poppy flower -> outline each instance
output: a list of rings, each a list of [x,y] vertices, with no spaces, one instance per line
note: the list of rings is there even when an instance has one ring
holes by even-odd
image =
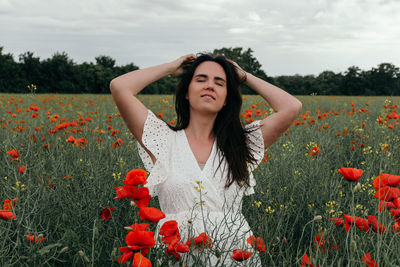
[[[305,253],[302,258],[301,260],[302,266],[313,266],[312,261],[311,263],[311,258],[306,254],[308,253]]]
[[[399,197],[399,189],[394,187],[386,186],[385,186],[381,188],[375,193],[374,197],[380,199],[380,200],[389,201]]]
[[[125,239],[127,245],[133,250],[138,250],[143,248],[147,248],[154,247],[155,243],[154,235],[152,231],[144,231],[136,230],[134,231],[129,231]]]
[[[388,229],[385,226],[378,222],[376,216],[368,215],[368,225],[372,228],[374,232],[379,232],[381,234]]]
[[[260,237],[255,238],[253,235],[246,239],[246,240],[251,246],[257,250],[262,252],[266,252],[266,247],[264,242],[262,238]]]
[[[66,142],[71,143],[73,143],[77,140],[72,136],[73,135],[69,136],[68,140],[67,138],[66,141]]]
[[[162,236],[162,242],[166,243],[164,244],[168,244],[171,242],[175,239],[180,239],[180,235],[179,231],[178,224],[175,220],[172,220],[164,222],[160,229],[159,234],[160,235]]]
[[[112,144],[113,148],[117,148],[123,145],[124,143],[124,141],[120,138],[118,138],[117,141],[116,141]]]
[[[149,202],[151,198],[151,196],[149,195],[145,196],[144,198],[140,199],[135,199],[134,202],[138,208],[148,207],[149,206]]]
[[[200,236],[195,237],[194,242],[195,240],[195,244],[199,244],[205,247],[206,246],[211,247],[212,241],[213,240],[209,237],[208,237],[204,232],[199,235]]]
[[[164,218],[165,218],[165,214],[163,212],[156,208],[150,207],[141,207],[139,211],[139,215],[142,221],[143,220],[150,221],[154,223],[156,223],[160,220]]]
[[[322,232],[318,232],[314,237],[314,245],[315,249],[325,253],[326,252],[326,248],[325,244],[324,233]]]
[[[166,251],[168,255],[174,256],[177,259],[175,260],[179,260],[181,256],[179,253],[186,253],[190,251],[189,246],[181,241],[180,239],[174,239],[169,244]]]
[[[360,178],[363,172],[361,169],[349,168],[342,168],[337,171],[342,174],[345,180],[346,179],[348,181],[358,181]]]
[[[370,253],[367,253],[363,255],[361,261],[365,263],[370,267],[378,267],[378,266],[375,260],[372,259]]]
[[[101,218],[106,221],[111,217],[111,211],[115,210],[114,209],[114,208],[108,206],[106,207],[105,207],[102,209]]]
[[[400,209],[391,209],[390,212],[393,218],[396,220],[400,217]]]
[[[239,249],[234,249],[233,252],[233,256],[232,254],[233,259],[235,259],[237,261],[242,261],[246,260],[252,256],[252,252],[247,251]]]
[[[342,226],[342,228],[345,224],[344,220],[340,218],[332,218],[329,220],[337,226]]]
[[[148,230],[149,224],[147,223],[135,223],[130,226],[127,227],[130,228],[129,231],[139,230],[140,231],[144,231]]]
[[[26,166],[23,166],[18,169],[18,173],[22,174],[20,175],[24,174],[25,170],[26,170]]]
[[[391,227],[393,228],[396,233],[398,233],[400,229],[400,222],[395,222]]]
[[[346,214],[344,215],[345,221],[345,230],[348,232],[351,225],[355,225],[356,227],[362,231],[368,232],[370,231],[369,226],[367,220],[366,220],[363,218],[355,216],[351,216]]]
[[[149,194],[149,189],[145,187],[140,187],[142,188],[138,188],[134,193],[132,198],[135,199],[141,199],[147,197]]]
[[[131,250],[127,250],[129,251],[123,252],[123,253],[117,260],[118,263],[122,264],[131,259],[132,259],[134,252]],[[120,249],[122,249],[121,247]]]
[[[117,194],[117,197],[114,197],[114,199],[131,198],[133,197],[135,190],[136,192],[136,188],[135,186],[127,185],[123,185],[125,186],[115,187],[114,188]]]
[[[393,202],[389,202],[382,200],[378,203],[377,207],[379,211],[379,212],[383,212],[383,211],[388,209],[390,208],[394,208],[396,207],[394,203]],[[396,203],[399,203],[400,198],[396,198]]]
[[[18,151],[14,149],[11,150],[6,152],[13,158],[11,159],[15,159],[13,160],[17,159],[19,156],[19,151]]]
[[[0,219],[7,220],[16,219],[16,216],[12,211],[8,210],[0,210]]]
[[[27,239],[28,242],[34,242],[36,243],[45,241],[45,238],[42,236],[26,235],[25,235]]]
[[[138,252],[134,254],[133,259],[132,267],[151,267],[152,265],[150,260],[144,256],[139,252]]]
[[[136,186],[140,184],[144,186],[147,182],[146,177],[147,179],[147,173],[145,170],[141,169],[135,169],[130,171],[129,171],[126,176],[126,180],[125,178],[123,181],[124,184]]]

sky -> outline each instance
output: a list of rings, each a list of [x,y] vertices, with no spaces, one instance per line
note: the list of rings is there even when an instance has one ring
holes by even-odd
[[[0,44],[3,48],[3,53],[12,53],[17,62],[19,54],[30,51],[37,57],[47,59],[57,52],[66,52],[75,63],[95,62],[95,56],[106,55],[116,60],[116,66],[131,63],[143,68],[168,62],[188,53],[208,52],[225,47],[241,47],[246,50],[251,47],[253,55],[261,64],[263,69],[269,76],[318,74],[327,70],[344,73],[350,66],[357,66],[364,70],[368,70],[385,62],[400,66],[400,0],[228,0],[171,0],[167,1],[159,0],[63,0],[0,0]]]

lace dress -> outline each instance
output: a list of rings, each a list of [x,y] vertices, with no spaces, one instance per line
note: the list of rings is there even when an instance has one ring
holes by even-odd
[[[257,166],[249,165],[250,177],[250,187],[240,187],[234,182],[228,189],[224,188],[227,171],[227,165],[225,159],[215,174],[221,155],[218,151],[215,140],[209,157],[202,170],[201,169],[190,147],[184,130],[174,131],[163,121],[159,119],[149,110],[144,126],[142,138],[143,145],[157,158],[154,166],[150,157],[142,147],[138,145],[139,154],[147,171],[150,172],[146,185],[149,189],[152,196],[158,196],[160,207],[167,217],[158,222],[158,230],[165,221],[172,220],[177,220],[182,241],[186,242],[189,237],[195,237],[204,231],[213,241],[211,249],[202,255],[202,249],[197,251],[199,257],[204,259],[202,266],[219,266],[240,264],[232,259],[232,249],[247,249],[252,250],[246,240],[252,233],[248,224],[241,212],[243,195],[249,195],[254,193],[255,180],[252,173]],[[249,145],[258,165],[264,157],[264,143],[259,125],[260,121],[255,121],[244,128],[254,130],[246,136]],[[261,266],[260,259],[255,252],[249,260],[242,262],[242,266]],[[191,266],[190,258],[182,254],[181,262],[185,262],[185,266]]]

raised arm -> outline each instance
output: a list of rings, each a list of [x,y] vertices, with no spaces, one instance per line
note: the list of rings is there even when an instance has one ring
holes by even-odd
[[[290,126],[300,113],[302,108],[302,103],[298,99],[281,89],[251,74],[247,73],[246,84],[264,98],[268,102],[275,112],[269,116],[263,119],[260,123],[264,141],[264,147],[267,148],[275,142]]]
[[[136,70],[117,77],[110,82],[110,90],[113,98],[127,126],[141,145],[143,145],[141,141],[145,121],[147,117],[148,111],[144,105],[136,96],[144,87],[168,75],[177,76],[182,74],[184,66],[195,59],[195,55],[192,54],[181,57],[174,61],[143,69]]]
[[[264,147],[267,148],[275,142],[290,126],[300,113],[302,108],[302,104],[298,99],[281,89],[251,74],[244,71],[236,62],[229,60],[236,68],[238,75],[244,80],[246,84],[264,98],[276,112],[264,119],[260,123],[264,141]]]

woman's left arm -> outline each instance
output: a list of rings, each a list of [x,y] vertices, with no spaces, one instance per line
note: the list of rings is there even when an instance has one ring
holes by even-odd
[[[245,73],[246,77],[245,84],[254,90],[266,100],[275,112],[269,116],[263,119],[260,123],[262,133],[264,141],[264,147],[267,148],[275,142],[290,126],[300,113],[302,108],[302,104],[298,99],[281,89],[249,73]]]

